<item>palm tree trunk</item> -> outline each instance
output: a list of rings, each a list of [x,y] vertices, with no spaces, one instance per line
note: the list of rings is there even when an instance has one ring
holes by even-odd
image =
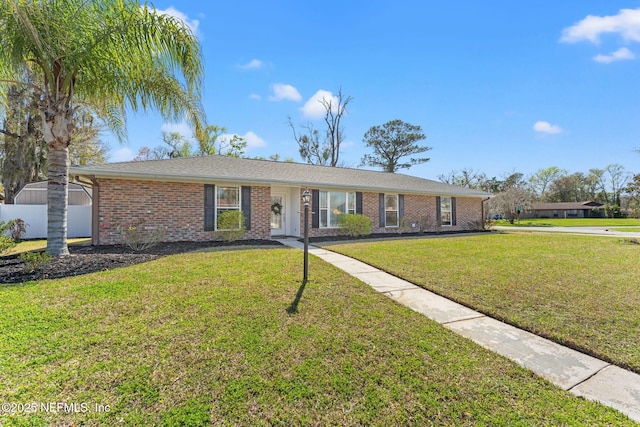
[[[64,144],[50,144],[48,152],[49,156],[48,172],[47,176],[48,180],[48,225],[47,252],[54,257],[68,255],[69,253],[67,245],[67,214],[68,190],[69,148]]]

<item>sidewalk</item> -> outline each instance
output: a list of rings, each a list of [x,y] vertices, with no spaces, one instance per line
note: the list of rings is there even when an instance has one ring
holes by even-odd
[[[640,375],[623,369],[491,318],[354,259],[322,248],[310,246],[308,252],[339,268],[369,285],[379,292],[441,324],[445,327],[472,340],[482,346],[506,357],[527,368],[573,394],[597,401],[621,411],[635,421],[640,422]],[[278,240],[285,245],[297,249],[303,249],[304,245],[295,238]]]

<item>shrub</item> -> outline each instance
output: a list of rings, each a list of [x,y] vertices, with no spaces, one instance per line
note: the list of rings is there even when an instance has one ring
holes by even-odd
[[[218,215],[217,220],[217,227],[216,236],[223,239],[228,242],[231,242],[240,239],[244,236],[246,229],[245,225],[244,212],[237,210],[229,210]]]
[[[497,221],[491,218],[487,218],[483,220],[481,220],[473,221],[469,223],[468,229],[474,231],[491,230],[493,226],[495,226]]]
[[[413,223],[411,221],[408,217],[402,216],[404,217],[400,217],[398,227],[398,233],[400,234],[411,231],[413,227]]]
[[[484,230],[490,230],[496,225],[497,221],[493,219],[489,218],[489,219],[484,220],[483,224],[484,228]]]
[[[26,227],[29,225],[19,218],[14,219],[8,222],[9,232],[11,237],[15,242],[20,241],[26,232]]]
[[[0,254],[4,253],[10,249],[16,246],[16,241],[11,237],[6,234],[10,229],[10,223],[5,223],[4,221],[0,221]]]
[[[142,251],[150,248],[156,245],[164,239],[166,233],[162,230],[147,226],[145,226],[143,221],[141,221],[136,224],[128,225],[116,224],[115,228],[120,236],[122,242],[132,250],[135,251]]]
[[[24,270],[28,272],[33,272],[37,266],[51,259],[50,255],[45,251],[40,252],[26,252],[19,255],[19,259],[23,261],[25,264]]]
[[[434,225],[432,225],[431,220],[426,216],[419,218],[417,225],[420,232],[426,232],[431,231],[434,227]]]
[[[338,226],[343,230],[345,234],[351,237],[357,237],[371,234],[372,223],[371,218],[361,214],[343,214],[338,217]]]

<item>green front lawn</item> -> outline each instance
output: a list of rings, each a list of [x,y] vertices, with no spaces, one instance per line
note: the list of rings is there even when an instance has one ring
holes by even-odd
[[[19,404],[35,402],[86,405],[87,412],[71,414],[59,412],[11,415],[0,414],[0,425],[168,425],[448,425],[634,425],[630,420],[612,409],[570,395],[515,364],[480,347],[390,299],[315,257],[310,258],[311,281],[301,289],[302,252],[286,249],[257,249],[184,254],[125,268],[72,278],[0,287],[0,402]]]
[[[26,240],[19,243],[14,247],[7,251],[5,255],[17,254],[25,252],[43,250],[47,247],[47,243],[46,239],[38,239],[34,240]],[[77,244],[89,244],[91,240],[90,238],[72,238],[68,239],[68,245]]]
[[[625,226],[640,226],[640,219],[634,218],[555,218],[537,218],[533,219],[525,219],[517,220],[511,225],[508,220],[502,220],[496,221],[496,225],[505,226],[520,226],[543,227],[553,226],[572,227],[602,227]]]
[[[401,240],[337,245],[330,249],[364,261],[400,277],[497,318],[640,373],[640,308],[640,246],[609,238],[552,234],[507,233],[430,239]]]

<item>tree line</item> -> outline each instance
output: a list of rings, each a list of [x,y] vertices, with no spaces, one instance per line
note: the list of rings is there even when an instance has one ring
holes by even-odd
[[[485,191],[494,195],[490,202],[490,209],[510,219],[517,217],[518,206],[523,210],[529,209],[534,202],[582,202],[593,201],[605,205],[605,214],[610,217],[631,215],[636,216],[640,215],[640,174],[631,175],[621,164],[611,164],[601,169],[593,168],[585,172],[571,172],[555,166],[540,169],[528,177],[518,172],[505,173],[502,178],[488,177],[485,173],[471,169],[454,170],[449,173],[437,176],[440,181],[451,184]]]
[[[293,137],[297,144],[300,157],[305,163],[334,167],[343,167],[347,165],[340,160],[341,149],[345,138],[344,133],[343,119],[348,112],[347,107],[354,97],[345,95],[340,87],[337,96],[331,99],[323,98],[318,100],[324,112],[322,119],[322,128],[317,129],[311,121],[296,127],[289,115],[286,125],[291,128]],[[419,141],[426,139],[421,127],[395,119],[378,126],[372,126],[364,135],[363,142],[373,152],[362,157],[360,166],[376,167],[390,173],[429,161],[426,157],[403,159],[410,156],[428,151],[431,147],[418,145]],[[193,144],[191,139],[177,132],[162,132],[162,144],[153,148],[142,146],[134,160],[152,160],[182,157],[202,156],[214,154],[249,158],[246,154],[247,142],[239,135],[226,136],[227,128],[211,125],[206,127],[204,137]],[[293,158],[282,158],[278,153],[268,157],[269,160],[293,162]],[[264,157],[252,157],[257,160]]]
[[[198,140],[193,144],[191,140],[181,133],[162,131],[162,140],[163,144],[152,148],[145,146],[140,148],[137,155],[133,160],[135,161],[154,160],[170,158],[204,156],[217,154],[235,157],[241,157],[244,155],[248,142],[238,135],[234,135],[227,138],[222,136],[227,132],[227,128],[216,125],[207,125],[204,132],[204,136]]]

